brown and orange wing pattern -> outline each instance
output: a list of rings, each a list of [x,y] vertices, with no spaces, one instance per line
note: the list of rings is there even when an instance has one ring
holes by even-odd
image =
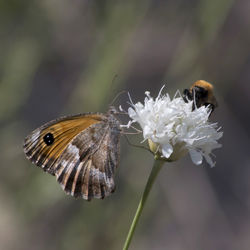
[[[114,189],[114,182],[113,178],[114,170],[118,163],[119,151],[119,140],[120,134],[119,123],[114,117],[103,114],[83,114],[80,115],[58,119],[48,123],[37,129],[27,136],[24,143],[24,151],[28,159],[48,173],[56,176],[63,189],[69,194],[76,197],[82,197],[88,200],[92,198],[103,198],[111,193]],[[116,153],[109,151],[114,150]]]
[[[100,123],[85,130],[73,140],[71,144],[65,149],[64,156],[65,156],[63,160],[59,159],[60,164],[59,164],[55,174],[59,183],[65,191],[75,197],[82,197],[87,200],[91,200],[93,198],[103,198],[111,194],[115,190],[114,177],[115,171],[118,165],[119,157],[119,133],[112,129],[106,124]],[[77,154],[71,152],[77,150]]]
[[[74,137],[82,131],[89,127],[91,125],[102,122],[102,115],[86,114],[67,117],[57,119],[45,124],[39,128],[35,130],[29,135],[25,138],[24,143],[24,151],[28,159],[29,159],[36,165],[43,168],[47,172],[54,174],[53,166],[56,162],[56,161]]]

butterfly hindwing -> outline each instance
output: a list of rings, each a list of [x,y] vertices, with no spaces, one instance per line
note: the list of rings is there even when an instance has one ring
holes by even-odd
[[[60,164],[55,173],[58,181],[66,192],[76,197],[82,197],[85,199],[90,200],[93,198],[103,198],[111,194],[115,190],[114,177],[114,173],[119,161],[119,142],[120,132],[117,126],[112,127],[109,123],[105,123],[103,122],[90,127],[83,131],[77,136],[74,139],[68,147],[67,147],[59,160]],[[77,154],[73,153],[77,151]]]

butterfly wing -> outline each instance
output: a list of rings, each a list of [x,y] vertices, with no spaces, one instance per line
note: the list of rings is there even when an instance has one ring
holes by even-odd
[[[56,176],[58,181],[66,192],[76,197],[82,196],[85,199],[89,200],[93,197],[98,198],[103,198],[111,193],[114,189],[114,182],[113,178],[114,170],[118,163],[119,151],[119,138],[120,134],[119,123],[113,116],[111,118],[101,114],[84,114],[80,115],[61,118],[48,123],[37,129],[27,136],[24,143],[24,151],[28,159],[48,173]],[[113,146],[116,153],[110,151]]]
[[[29,135],[25,138],[24,143],[24,151],[28,159],[29,159],[36,165],[43,168],[43,170],[50,173],[54,175],[54,166],[57,160],[62,153],[73,138],[78,134],[87,128],[91,125],[97,124],[103,122],[103,118],[101,114],[84,114],[68,117],[64,117],[57,119],[45,124],[39,128],[35,130]],[[50,136],[49,140],[45,137]]]
[[[100,123],[85,130],[75,138],[67,148],[62,156],[65,160],[59,160],[60,164],[56,170],[55,174],[59,183],[60,183],[63,189],[69,194],[76,197],[82,197],[87,200],[91,200],[93,198],[103,198],[111,194],[115,190],[114,177],[114,173],[118,165],[119,157],[119,143],[120,131],[118,127],[111,128],[107,123]],[[78,157],[70,152],[79,150]]]

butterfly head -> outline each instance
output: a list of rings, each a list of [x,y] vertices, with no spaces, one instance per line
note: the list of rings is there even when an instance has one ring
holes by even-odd
[[[116,106],[110,106],[108,110],[108,114],[114,114],[112,115],[116,114],[120,114],[119,113],[115,107]]]

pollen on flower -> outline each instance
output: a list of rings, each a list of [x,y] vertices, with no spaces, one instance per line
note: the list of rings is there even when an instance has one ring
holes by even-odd
[[[192,160],[196,165],[201,164],[204,157],[210,166],[214,166],[215,164],[211,157],[211,151],[222,146],[217,141],[222,137],[223,133],[219,131],[217,123],[212,123],[208,121],[210,113],[209,107],[202,106],[193,110],[192,111],[193,101],[185,102],[178,91],[172,100],[168,94],[162,94],[163,86],[155,99],[150,96],[150,92],[146,90],[145,95],[144,104],[140,102],[134,104],[129,96],[131,106],[128,110],[128,114],[131,119],[126,127],[130,127],[132,123],[137,122],[141,127],[143,131],[143,135],[144,139],[149,141],[150,149],[164,159],[170,161],[174,161],[185,155],[187,153],[189,153]]]

